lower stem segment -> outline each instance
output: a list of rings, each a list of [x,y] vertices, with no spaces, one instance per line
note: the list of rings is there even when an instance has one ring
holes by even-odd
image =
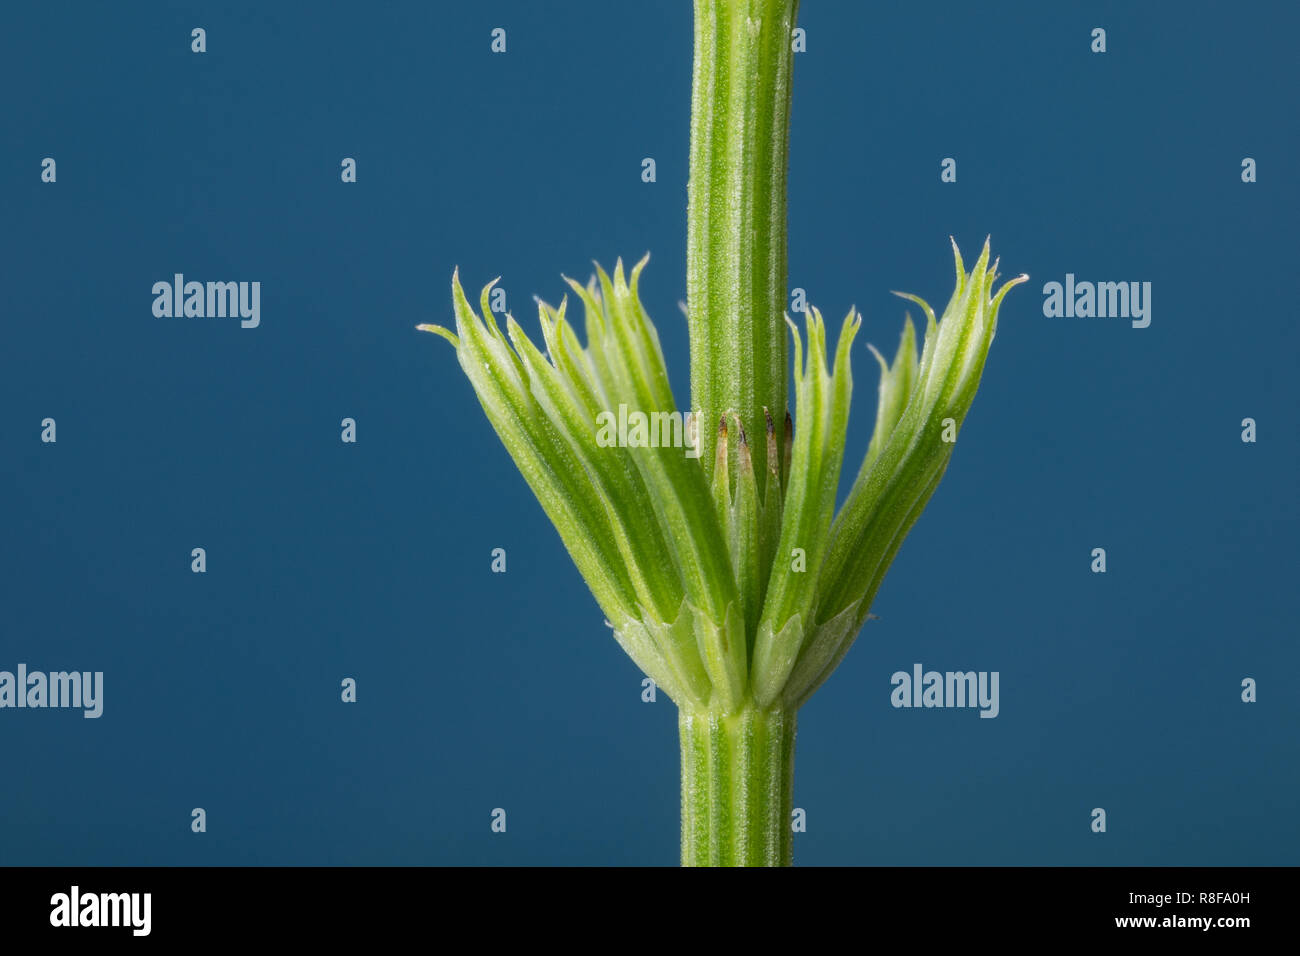
[[[679,720],[682,762],[682,866],[789,866],[792,862],[792,835],[791,824],[796,714],[788,711],[747,708],[731,715],[680,711]]]

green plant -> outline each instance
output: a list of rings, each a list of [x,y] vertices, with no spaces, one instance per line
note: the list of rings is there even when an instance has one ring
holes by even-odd
[[[850,310],[829,359],[826,324],[815,307],[804,315],[804,336],[784,313],[786,290],[786,177],[795,0],[696,0],[688,215],[688,311],[696,459],[679,448],[600,441],[598,420],[623,405],[649,416],[670,416],[675,407],[657,334],[637,295],[644,259],[626,275],[621,262],[582,285],[566,280],[583,307],[585,347],[567,313],[568,300],[539,307],[544,354],[509,315],[504,334],[489,309],[490,285],[482,291],[480,318],[453,276],[454,329],[423,325],[451,342],[487,416],[557,530],[626,652],[678,706],[682,759],[682,863],[775,866],[792,862],[790,822],[796,712],[839,663],[867,619],[872,601],[899,546],[941,479],[980,380],[1002,297],[1022,276],[993,291],[997,264],[990,265],[988,241],[968,274],[954,242],[957,286],[941,317],[914,295],[927,323],[921,351],[909,316],[892,363],[873,350],[882,369],[874,433],[845,503],[835,512],[851,395],[850,350],[862,318]],[[785,322],[794,342],[794,422],[789,415]]]

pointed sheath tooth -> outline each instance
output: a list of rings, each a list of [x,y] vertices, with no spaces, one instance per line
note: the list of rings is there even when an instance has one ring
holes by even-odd
[[[780,471],[780,453],[777,445],[775,425],[768,408],[764,407],[766,430],[766,456],[768,475],[764,490],[759,527],[759,591],[756,599],[760,609],[763,605],[781,529],[783,498],[783,487]]]
[[[728,434],[725,414],[719,423],[715,455],[715,464],[711,488],[714,505],[721,529],[728,540],[731,517],[730,480],[728,460]]]
[[[729,498],[728,449],[728,432],[725,414],[720,419],[717,438],[715,457],[714,483],[715,493],[719,485],[724,489]]]
[[[793,444],[793,421],[790,413],[787,408],[784,421],[783,460],[781,474],[781,483],[783,488],[788,486]]]
[[[739,443],[737,451],[737,481],[744,480],[754,481],[754,472],[751,451],[743,424],[738,415],[733,414],[739,437]]]
[[[770,480],[779,482],[779,457],[775,434],[775,426],[769,410],[765,405],[764,410],[766,430],[766,460]]]
[[[739,438],[735,501],[732,514],[729,540],[734,571],[739,589],[747,639],[747,656],[752,650],[752,641],[761,611],[761,548],[759,536],[759,515],[757,489],[750,448],[742,422],[736,415],[736,422]]]

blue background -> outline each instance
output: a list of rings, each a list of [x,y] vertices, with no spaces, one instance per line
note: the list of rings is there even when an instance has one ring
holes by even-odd
[[[684,257],[691,20],[689,3],[7,4],[0,25],[4,320],[0,365],[0,669],[105,671],[104,717],[85,721],[77,711],[0,710],[0,863],[19,864],[675,864],[678,853],[678,748],[673,704],[640,701],[640,674],[618,648],[554,532],[489,427],[447,344],[413,326],[450,320],[449,278],[456,264],[471,291],[500,273],[514,313],[534,330],[531,294],[559,300],[561,277],[653,251],[642,287],[684,406],[688,395]],[[798,864],[1253,864],[1298,862],[1296,390],[1294,4],[807,4],[807,52],[797,56],[790,177],[790,281],[837,321],[854,302],[866,316],[861,338],[892,350],[903,318],[897,288],[943,303],[951,289],[950,233],[972,260],[989,232],[1006,274],[1033,277],[1008,297],[981,391],[945,480],[879,593],[876,621],[800,717],[795,801],[809,816],[794,848]],[[1002,712],[891,709],[889,675],[912,666],[1000,671]],[[262,324],[153,317],[151,285],[177,272],[198,280],[261,280]],[[1082,280],[1152,281],[1152,323],[1043,317],[1041,286],[1070,272]],[[874,417],[875,365],[862,347],[846,481],[855,473]],[[494,26],[508,29],[508,54],[488,51]],[[1108,29],[1108,53],[1089,52],[1092,27]],[[941,158],[957,158],[958,183],[940,183]],[[207,574],[190,573],[191,548],[207,548]],[[358,703],[340,703],[340,680],[357,678]],[[358,160],[358,183],[340,183],[342,157]],[[489,573],[494,547],[508,549],[508,573]],[[1090,832],[1091,808],[1108,810],[1108,833]],[[342,418],[357,419],[358,444],[339,441]],[[1089,572],[1092,548],[1107,549],[1108,573]],[[192,27],[206,28],[208,53],[190,53]],[[1258,184],[1240,182],[1244,156],[1258,160]],[[39,441],[45,416],[58,420],[58,444]],[[1259,680],[1259,703],[1240,702],[1246,676]],[[191,808],[207,809],[208,832],[190,832]],[[489,832],[494,807],[508,810],[507,834]],[[43,157],[57,159],[57,184],[39,181]],[[1258,420],[1258,443],[1239,440],[1244,416]],[[657,183],[640,181],[645,156],[657,159]]]

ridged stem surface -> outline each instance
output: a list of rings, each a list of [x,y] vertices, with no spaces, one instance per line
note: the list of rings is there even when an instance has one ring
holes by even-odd
[[[796,716],[792,711],[745,708],[734,714],[679,712],[682,765],[682,865],[687,866],[789,866],[792,862],[792,835],[791,824]]]
[[[761,434],[765,406],[779,422],[787,406],[787,332],[784,322],[787,274],[787,179],[793,31],[799,0],[696,0],[692,97],[688,225],[687,302],[690,337],[692,408],[701,414],[702,464],[711,472],[714,459],[715,427],[723,413],[736,412],[750,433]],[[760,501],[767,476],[758,474]]]

